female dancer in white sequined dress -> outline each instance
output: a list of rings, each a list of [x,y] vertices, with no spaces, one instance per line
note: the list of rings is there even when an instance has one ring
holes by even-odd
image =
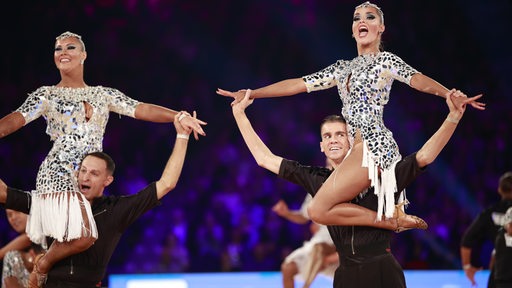
[[[288,96],[330,88],[336,86],[343,104],[342,114],[347,121],[352,149],[343,162],[327,180],[314,198],[308,210],[311,220],[326,225],[361,225],[379,227],[374,217],[369,216],[368,210],[346,203],[371,186],[379,197],[379,205],[377,220],[394,217],[395,209],[394,194],[397,190],[393,166],[402,158],[391,132],[385,126],[383,120],[383,107],[387,104],[392,83],[396,80],[403,82],[420,91],[445,98],[452,94],[456,106],[460,112],[467,103],[475,108],[483,110],[485,105],[477,101],[482,95],[469,98],[463,93],[455,89],[449,90],[434,80],[418,72],[392,53],[381,51],[381,35],[384,31],[384,17],[380,8],[374,4],[366,2],[355,8],[353,17],[352,32],[356,42],[359,56],[351,60],[341,60],[316,73],[304,77],[284,80],[252,91],[251,98],[262,98]],[[218,89],[217,94],[234,98],[234,104],[244,98],[245,90],[234,92]],[[418,223],[418,228],[426,228],[425,223]],[[452,118],[445,121],[455,122]]]
[[[104,132],[111,111],[146,121],[166,123],[173,121],[177,111],[155,105],[139,102],[128,97],[116,89],[99,86],[88,86],[83,80],[83,66],[87,56],[84,43],[79,35],[69,32],[65,32],[56,38],[54,61],[61,75],[61,80],[57,85],[41,87],[31,93],[20,108],[0,120],[0,139],[41,116],[45,117],[47,124],[47,132],[54,144],[38,171],[36,189],[33,193],[27,233],[32,241],[45,246],[46,235],[56,239],[45,254],[35,260],[36,267],[31,275],[31,285],[38,288],[44,281],[47,273],[54,263],[70,255],[86,250],[98,237],[96,227],[89,203],[79,191],[75,173],[83,156],[90,152],[101,151]],[[196,138],[198,134],[205,135],[201,125],[207,124],[187,114],[179,119],[185,128],[194,130]]]

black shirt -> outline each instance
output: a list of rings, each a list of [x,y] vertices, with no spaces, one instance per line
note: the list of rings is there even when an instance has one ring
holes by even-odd
[[[156,187],[156,183],[154,182],[136,194],[125,196],[103,196],[94,200],[91,206],[98,230],[98,238],[90,248],[83,252],[71,256],[55,264],[49,273],[46,287],[54,287],[50,284],[61,281],[80,284],[75,287],[94,287],[103,279],[110,259],[122,235],[127,228],[132,223],[148,210],[160,204],[157,198]],[[28,214],[30,210],[30,194],[26,192],[18,190],[9,187],[5,207],[11,209],[23,212]]]
[[[342,226],[328,225],[327,227],[340,256],[348,254],[357,254],[358,247],[362,247],[379,242],[384,243],[388,247],[392,235],[391,231],[367,226]],[[329,176],[332,171],[324,167],[304,166],[295,161],[283,159],[278,176],[301,186],[310,194],[314,196],[320,187]],[[409,155],[397,163],[395,170],[398,191],[402,191],[406,187],[419,175],[425,170],[418,167],[416,160],[416,153]],[[351,202],[375,211],[377,210],[377,197],[371,188],[367,193],[357,197]]]
[[[494,279],[497,287],[512,287],[512,247],[506,245],[505,236],[506,231],[503,227],[498,231],[495,243],[495,253],[494,274]]]
[[[461,241],[461,245],[464,247],[473,248],[479,246],[486,240],[495,241],[498,231],[503,224],[502,219],[508,208],[512,207],[512,200],[508,199],[504,199],[490,206],[481,212],[474,220],[465,232]]]

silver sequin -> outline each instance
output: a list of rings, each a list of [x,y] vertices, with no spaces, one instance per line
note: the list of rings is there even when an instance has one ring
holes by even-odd
[[[386,169],[401,159],[397,144],[391,131],[384,125],[383,118],[384,105],[388,103],[391,86],[395,79],[409,85],[411,76],[419,72],[411,67],[397,56],[389,52],[381,52],[377,54],[361,55],[349,61],[345,60],[340,60],[316,73],[303,77],[307,87],[308,92],[330,88],[336,85],[343,105],[342,114],[347,121],[350,139],[352,143],[358,129],[366,143],[374,161],[380,167]]]
[[[27,229],[28,234],[32,241],[40,244],[45,235],[60,240],[70,240],[83,236],[74,234],[77,229],[72,227],[74,219],[82,219],[81,210],[67,209],[65,203],[73,203],[71,198],[64,201],[64,197],[72,197],[79,192],[75,174],[84,155],[90,152],[101,151],[103,138],[110,111],[129,116],[134,117],[135,109],[139,102],[126,96],[116,89],[99,86],[93,86],[81,88],[71,88],[51,86],[44,86],[31,93],[21,107],[16,110],[22,114],[27,124],[41,116],[45,118],[47,125],[46,132],[54,143],[50,151],[40,167],[37,176],[36,190],[32,192],[34,200],[32,206]],[[42,203],[36,199],[47,201],[52,199],[54,203],[47,203],[42,207],[33,207]],[[86,116],[86,104],[93,109],[89,120]],[[64,219],[64,221],[54,221],[46,221],[50,219]],[[78,234],[82,234],[79,226]],[[54,208],[46,207],[53,204]],[[58,213],[68,213],[63,215]]]

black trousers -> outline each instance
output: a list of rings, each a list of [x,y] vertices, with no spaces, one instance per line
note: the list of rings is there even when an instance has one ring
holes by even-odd
[[[404,273],[402,268],[386,247],[377,244],[363,249],[356,249],[359,253],[353,254],[348,251],[340,256],[340,264],[335,273],[333,285],[334,288],[405,288],[406,286]]]

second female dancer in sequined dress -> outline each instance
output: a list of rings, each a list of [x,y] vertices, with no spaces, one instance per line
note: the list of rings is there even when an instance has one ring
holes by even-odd
[[[467,103],[477,109],[484,109],[485,105],[477,101],[482,95],[469,98],[463,93],[455,89],[450,90],[414,69],[397,56],[389,52],[381,51],[381,36],[385,29],[383,13],[379,7],[369,2],[365,2],[355,8],[352,25],[352,33],[357,45],[358,56],[351,60],[340,60],[318,72],[300,78],[288,79],[257,89],[252,90],[251,98],[261,98],[290,96],[305,92],[311,92],[331,88],[336,86],[343,105],[342,114],[347,121],[349,137],[352,147],[351,151],[321,187],[308,209],[310,218],[315,222],[327,225],[359,225],[380,227],[379,220],[394,217],[395,211],[394,193],[397,192],[394,169],[395,165],[401,158],[398,147],[391,132],[385,126],[383,120],[383,110],[388,101],[392,84],[394,79],[403,82],[420,91],[445,98],[451,94],[454,102],[460,112]],[[370,211],[347,202],[369,187],[373,187],[379,198],[379,205],[377,219],[368,216]],[[237,103],[245,96],[245,89],[234,92],[218,89],[217,93],[224,96],[235,98],[233,103]],[[419,221],[416,228],[426,228],[424,221]],[[445,121],[456,121],[451,118]]]
[[[54,144],[41,165],[37,175],[36,190],[31,193],[33,201],[27,226],[27,234],[33,242],[46,246],[46,236],[56,239],[46,252],[36,259],[29,283],[29,287],[39,287],[44,283],[47,273],[54,263],[68,256],[85,250],[93,244],[98,235],[96,227],[89,203],[79,191],[75,175],[83,156],[90,152],[101,151],[103,138],[110,111],[147,121],[165,123],[174,121],[174,117],[178,112],[164,107],[140,102],[128,97],[118,90],[101,86],[88,86],[83,79],[83,68],[87,55],[84,43],[79,35],[69,32],[65,32],[56,38],[54,57],[54,62],[61,75],[61,82],[52,86],[44,86],[31,93],[23,104],[14,112],[0,119],[0,139],[41,116],[45,118],[47,125],[47,132]],[[183,126],[194,131],[197,139],[197,134],[205,135],[201,125],[207,124],[184,112],[179,119]]]

